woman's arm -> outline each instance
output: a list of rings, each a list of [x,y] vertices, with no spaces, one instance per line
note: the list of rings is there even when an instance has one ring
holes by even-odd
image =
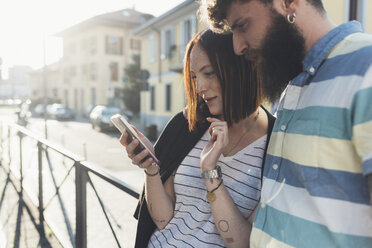
[[[149,152],[145,149],[138,154],[134,154],[134,150],[139,144],[139,140],[134,140],[129,143],[127,141],[128,135],[125,131],[120,138],[120,143],[125,146],[129,157],[134,165],[144,169],[146,173],[145,184],[145,192],[148,209],[153,221],[159,229],[163,229],[173,217],[175,198],[173,182],[173,177],[171,177],[163,184],[160,177],[159,168],[154,162],[151,156],[144,161],[141,161],[148,156]],[[145,142],[147,146],[152,148],[152,144],[143,134],[136,130],[141,140]]]
[[[249,247],[250,235],[251,232],[253,219],[255,212],[253,212],[248,221],[244,217],[235,205],[230,195],[225,187],[222,182],[220,187],[216,191],[212,192],[215,194],[215,199],[212,203],[211,201],[210,204],[212,212],[215,222],[217,228],[227,247]],[[216,188],[220,181],[219,179],[213,179],[213,183],[211,183],[210,179],[205,179],[206,187],[209,192],[215,188]]]
[[[229,247],[249,247],[250,235],[252,227],[252,215],[250,221],[244,217],[235,205],[229,193],[222,182],[223,178],[219,179],[218,178],[212,179],[206,178],[205,181],[207,191],[213,193],[208,193],[209,197],[208,197],[215,222],[217,228],[226,245]],[[212,137],[201,153],[201,168],[202,172],[215,169],[217,165],[217,162],[223,150],[228,145],[228,130],[227,123],[214,118],[207,118],[211,125],[208,129]]]

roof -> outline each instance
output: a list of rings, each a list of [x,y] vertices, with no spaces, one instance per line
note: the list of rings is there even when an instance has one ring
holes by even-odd
[[[154,28],[158,28],[160,26],[164,25],[168,25],[172,18],[176,18],[182,16],[180,15],[196,12],[197,8],[198,10],[199,4],[194,0],[185,0],[184,2],[171,9],[158,17],[154,18],[150,20],[138,27],[131,32],[135,35],[142,35],[148,32]]]
[[[133,9],[128,8],[121,10],[107,13],[95,16],[89,19],[77,24],[70,27],[56,34],[56,36],[63,36],[80,31],[80,30],[99,25],[105,25],[122,27],[133,28],[144,23],[153,17],[153,15],[148,14],[137,11]]]

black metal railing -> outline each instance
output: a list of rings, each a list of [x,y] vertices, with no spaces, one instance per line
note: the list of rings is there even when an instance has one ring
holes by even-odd
[[[24,148],[23,139],[27,137],[36,142],[37,152],[37,173],[38,189],[36,206],[38,207],[40,226],[43,232],[43,224],[45,220],[44,212],[51,204],[52,200],[60,194],[60,190],[62,186],[69,179],[73,180],[75,184],[75,233],[74,237],[71,241],[73,247],[83,248],[87,248],[87,184],[89,184],[93,190],[95,196],[98,200],[103,213],[118,247],[122,247],[108,215],[109,215],[104,203],[97,191],[95,186],[91,179],[90,175],[94,175],[105,182],[124,192],[126,194],[138,199],[140,194],[134,188],[113,176],[104,170],[93,165],[87,162],[81,157],[54,143],[41,137],[25,128],[15,124],[7,124],[7,138],[3,138],[3,126],[1,126],[0,137],[0,143],[2,148],[4,143],[7,142],[7,149],[2,149],[0,156],[2,159],[5,152],[7,152],[8,162],[8,173],[12,173],[10,165],[15,156],[13,151],[15,147],[11,140],[12,133],[19,137],[19,170],[14,177],[19,179],[22,191],[25,187],[23,183],[24,177],[24,169],[23,152]],[[73,162],[69,168],[64,162],[62,163],[65,167],[66,173],[61,181],[58,183],[53,179],[55,186],[55,192],[48,200],[46,204],[44,204],[45,197],[43,187],[44,180],[43,173],[44,166],[43,153],[49,162],[49,152],[55,152],[63,157],[63,161],[67,159]],[[75,175],[71,174],[75,168]],[[29,146],[27,149],[31,149]]]

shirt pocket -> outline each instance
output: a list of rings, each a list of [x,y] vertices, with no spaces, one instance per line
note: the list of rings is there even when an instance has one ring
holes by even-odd
[[[313,184],[318,178],[319,174],[319,170],[318,166],[319,162],[319,138],[321,125],[319,120],[312,120],[300,119],[293,122],[288,128],[283,141],[283,157],[289,159],[288,166],[289,175],[296,178],[298,186],[303,187],[303,186],[307,187],[309,184]]]

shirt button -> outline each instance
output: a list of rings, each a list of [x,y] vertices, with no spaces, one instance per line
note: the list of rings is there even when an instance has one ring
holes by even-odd
[[[286,129],[286,125],[282,125],[281,128],[282,132],[283,131]]]
[[[276,164],[274,164],[273,167],[274,170],[277,170],[278,169],[278,165]]]
[[[266,206],[266,204],[265,203],[261,203],[261,208],[265,208]]]
[[[310,70],[309,68],[310,73],[314,73],[315,72],[315,68],[312,66],[311,68],[310,66]]]

